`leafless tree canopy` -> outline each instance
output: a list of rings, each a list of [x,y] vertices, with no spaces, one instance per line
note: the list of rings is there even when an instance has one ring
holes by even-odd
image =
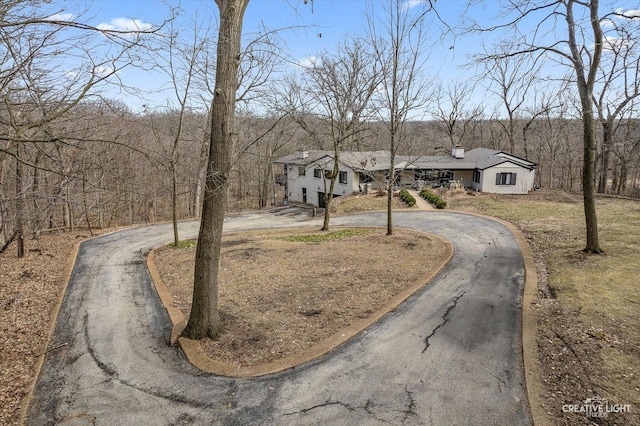
[[[274,159],[302,149],[387,150],[406,155],[440,155],[458,143],[468,149],[482,146],[508,151],[538,163],[536,177],[539,187],[581,191],[586,180],[593,180],[596,191],[639,197],[640,193],[639,58],[639,19],[606,3],[550,0],[542,2],[505,2],[490,26],[479,22],[465,27],[499,36],[500,46],[485,45],[474,63],[477,78],[459,82],[434,73],[427,56],[433,43],[443,43],[442,31],[453,31],[438,14],[438,2],[423,4],[423,9],[406,15],[401,2],[389,4],[389,16],[372,15],[367,37],[345,37],[335,51],[315,52],[316,62],[305,68],[293,65],[282,30],[265,29],[243,35],[236,89],[235,123],[231,132],[226,211],[268,208],[286,196],[276,182],[279,171],[270,164]],[[39,232],[64,232],[167,220],[199,217],[205,194],[212,120],[210,107],[215,91],[217,21],[214,17],[184,26],[170,24],[177,11],[169,9],[161,30],[144,25],[134,31],[114,31],[88,26],[87,11],[77,10],[74,16],[58,14],[47,2],[2,1],[0,13],[0,248],[11,240],[36,245]],[[131,93],[136,89],[124,86],[119,72],[134,67],[165,72],[172,83],[159,89],[171,93],[166,104],[137,109],[105,96],[114,86]],[[593,124],[583,127],[584,109],[593,111]],[[593,143],[585,145],[584,134],[593,128]],[[596,13],[601,35],[592,27],[591,14]],[[584,178],[582,171],[593,170],[593,177]],[[595,39],[601,40],[599,53],[594,50]],[[473,17],[474,0],[465,19]],[[434,35],[433,22],[441,24]]]

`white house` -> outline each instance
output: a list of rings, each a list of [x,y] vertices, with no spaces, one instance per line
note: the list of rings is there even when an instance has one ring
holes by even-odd
[[[283,173],[276,176],[276,181],[285,187],[285,196],[289,201],[307,203],[324,208],[324,196],[330,185],[329,175],[333,169],[334,161],[334,151],[317,151],[302,151],[277,159],[273,164],[281,164],[283,168]],[[334,188],[333,196],[336,197],[366,190],[365,184],[374,182],[374,178],[378,173],[387,173],[390,163],[390,154],[386,151],[371,151],[367,152],[339,152],[339,172]]]
[[[395,166],[396,174],[396,186],[411,186],[417,183],[436,186],[451,180],[461,182],[464,187],[481,192],[513,194],[525,194],[533,188],[536,164],[526,160],[498,150],[478,148],[465,153],[462,147],[457,146],[452,149],[452,155],[410,157],[406,156],[396,156]],[[329,189],[330,181],[327,176],[333,168],[334,158],[334,151],[302,151],[277,159],[274,163],[283,167],[283,173],[276,175],[276,182],[284,186],[285,196],[289,201],[307,203],[324,208],[324,194]],[[366,152],[342,152],[338,153],[339,171],[333,193],[334,197],[365,191],[373,187],[386,187],[391,154],[387,151],[368,151]]]
[[[417,176],[423,176],[425,181],[434,180],[428,177],[437,173],[440,180],[444,179],[462,182],[463,187],[482,192],[508,194],[525,194],[533,188],[535,175],[536,164],[525,159],[520,158],[502,151],[484,148],[473,149],[465,153],[463,148],[457,146],[452,149],[452,156],[439,156],[419,157],[409,163],[406,170],[414,170]]]

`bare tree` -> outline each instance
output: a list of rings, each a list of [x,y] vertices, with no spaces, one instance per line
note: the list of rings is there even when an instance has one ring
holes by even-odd
[[[393,235],[392,203],[395,180],[396,154],[405,136],[405,126],[412,113],[417,114],[425,105],[428,97],[429,81],[425,78],[423,68],[427,59],[426,53],[427,45],[426,17],[433,9],[431,1],[421,3],[415,8],[408,7],[415,4],[397,0],[393,0],[386,5],[384,16],[377,20],[371,10],[368,14],[368,31],[369,41],[373,47],[380,70],[381,80],[378,91],[378,96],[375,102],[380,119],[386,126],[390,156],[387,191],[387,235]]]
[[[333,158],[329,168],[323,172],[325,214],[322,230],[329,230],[330,208],[339,174],[340,162],[340,151],[345,144],[360,136],[362,130],[361,121],[370,106],[370,100],[376,89],[379,79],[373,55],[367,49],[367,45],[360,39],[354,38],[349,41],[344,41],[335,55],[322,54],[304,70],[305,77],[301,86],[302,98],[297,110],[308,111],[313,114],[298,114],[294,115],[301,126],[310,136],[323,139],[330,143]],[[313,124],[325,123],[322,128],[317,128]]]
[[[603,20],[608,30],[603,39],[604,46],[602,59],[599,69],[599,80],[597,84],[594,100],[602,130],[601,169],[600,178],[598,184],[598,192],[602,193],[606,192],[608,184],[610,155],[614,150],[616,132],[628,107],[636,98],[640,97],[640,26],[637,21],[637,11],[627,12],[618,11]]]
[[[489,80],[488,90],[498,96],[507,115],[506,120],[496,120],[504,130],[508,138],[510,153],[516,156],[516,120],[527,99],[529,90],[534,84],[541,65],[535,63],[530,57],[525,55],[513,56],[504,55],[504,51],[494,55],[489,55],[492,59],[484,62],[485,71],[481,78]]]
[[[529,141],[528,134],[531,127],[539,117],[547,114],[555,108],[563,103],[557,104],[553,96],[546,95],[548,92],[543,91],[540,97],[534,95],[532,106],[530,108],[526,108],[524,114],[528,114],[521,124],[521,130],[524,154],[524,158],[529,158]],[[564,90],[560,90],[559,93],[564,93]]]
[[[227,200],[227,188],[230,170],[230,158],[233,141],[236,92],[238,85],[238,72],[241,48],[241,38],[244,13],[249,0],[216,0],[220,15],[220,24],[218,36],[216,74],[214,95],[211,106],[211,137],[200,228],[196,253],[193,296],[191,314],[183,335],[192,339],[217,338],[222,330],[218,306],[218,272],[222,231]]]
[[[157,68],[166,74],[170,81],[172,97],[167,106],[169,110],[175,112],[176,122],[170,124],[168,137],[171,141],[171,150],[168,167],[171,175],[171,196],[174,245],[179,246],[178,220],[178,204],[179,184],[178,173],[179,147],[180,143],[189,142],[187,129],[184,122],[193,107],[193,92],[195,88],[195,81],[198,76],[198,68],[202,60],[202,55],[206,48],[209,37],[208,31],[202,32],[203,24],[194,21],[191,27],[191,34],[187,37],[183,37],[179,29],[174,26],[174,20],[169,20],[168,34],[164,41],[162,54],[156,55]],[[157,134],[158,127],[153,127]]]
[[[454,82],[446,86],[439,85],[434,94],[434,99],[431,114],[436,121],[438,128],[445,136],[450,144],[449,148],[462,144],[469,131],[470,127],[478,117],[481,117],[482,111],[471,104],[472,88],[469,84]]]
[[[513,30],[513,35],[509,41],[500,40],[509,46],[508,53],[498,55],[498,57],[525,55],[533,55],[538,58],[550,55],[558,59],[560,64],[569,68],[574,76],[575,87],[579,96],[583,135],[583,165],[582,182],[586,232],[586,245],[582,251],[589,253],[602,253],[598,233],[597,214],[595,204],[596,182],[596,156],[597,148],[595,127],[593,97],[604,46],[602,20],[615,13],[600,14],[600,0],[549,0],[542,2],[532,2],[524,0],[506,2],[504,15],[505,21],[499,25],[475,27],[481,31],[493,31],[499,29]],[[565,23],[563,34],[558,31],[558,17]],[[533,28],[524,28],[532,22],[536,22]],[[487,59],[492,59],[496,57],[490,55]]]
[[[15,196],[15,232],[17,236],[19,256],[24,254],[23,234],[24,234],[27,185],[24,174],[25,166],[34,166],[26,156],[25,145],[59,144],[60,140],[52,131],[52,123],[63,118],[81,103],[98,94],[99,90],[115,78],[118,71],[133,64],[135,52],[142,42],[142,35],[153,32],[153,28],[138,28],[134,30],[118,31],[93,27],[81,21],[81,15],[74,18],[50,9],[45,1],[22,2],[13,1],[0,4],[0,56],[2,60],[0,67],[0,86],[2,139],[7,143],[0,162],[11,156],[15,159],[17,174]],[[112,48],[105,54],[99,54],[96,48],[102,44]]]

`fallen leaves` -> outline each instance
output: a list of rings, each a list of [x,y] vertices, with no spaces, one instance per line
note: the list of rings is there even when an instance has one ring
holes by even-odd
[[[244,366],[260,365],[299,353],[355,322],[370,315],[431,269],[441,258],[445,250],[444,244],[423,234],[399,229],[389,238],[382,229],[369,233],[359,233],[332,242],[313,237],[318,229],[304,231],[248,232],[223,237],[220,283],[220,310],[226,332],[217,341],[205,340],[201,342],[210,357],[219,361]],[[191,300],[194,257],[195,250],[177,250],[166,247],[153,253],[162,279],[174,297],[175,305],[188,318]],[[281,238],[287,235],[299,236],[303,234],[312,235],[308,238]]]

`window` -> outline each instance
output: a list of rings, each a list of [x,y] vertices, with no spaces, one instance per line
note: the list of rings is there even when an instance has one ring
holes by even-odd
[[[477,168],[473,173],[473,182],[478,183],[480,183],[481,174],[479,170]]]
[[[305,176],[306,174],[306,168],[304,167],[299,167],[298,170],[298,175],[301,176]]]
[[[515,185],[516,183],[516,173],[497,173],[496,176],[496,185]]]
[[[323,175],[324,173],[324,179],[329,180],[331,179],[332,171],[330,170],[323,170],[319,168],[315,168],[314,171],[314,178],[321,178]]]
[[[347,172],[345,171],[340,171],[339,174],[339,183],[342,184],[347,184]]]

